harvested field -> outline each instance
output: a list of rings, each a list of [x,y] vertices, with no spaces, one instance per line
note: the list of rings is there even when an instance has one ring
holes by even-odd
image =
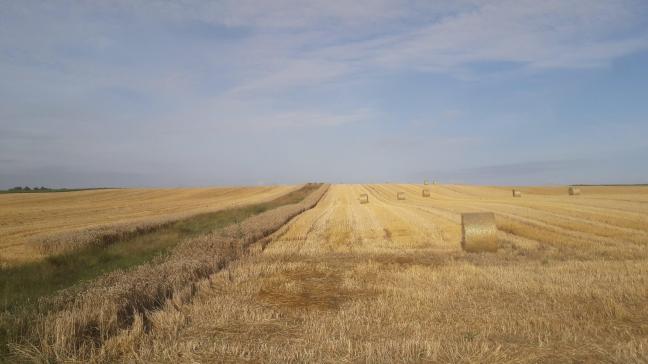
[[[70,328],[68,321],[92,322],[91,311],[79,300],[64,314],[50,315],[41,330],[45,339],[36,350],[29,346],[16,347],[27,358],[70,360],[169,362],[251,361],[257,362],[478,362],[503,363],[582,362],[639,363],[648,362],[648,202],[648,187],[582,187],[582,195],[573,199],[564,188],[517,187],[525,198],[513,198],[510,187],[429,185],[430,197],[422,197],[419,185],[333,185],[314,208],[308,209],[242,254],[236,254],[227,265],[162,301],[154,311],[139,310],[121,330],[106,324],[107,335],[100,349],[79,348],[77,340],[56,341],[55,322]],[[461,250],[461,213],[494,212],[499,250],[495,253],[468,253]],[[200,240],[205,247],[229,246],[218,240]],[[368,193],[371,204],[358,204],[358,195]],[[409,196],[405,201],[393,198],[401,190]],[[85,332],[77,327],[68,332]]]
[[[246,252],[250,244],[259,241],[278,229],[290,219],[305,210],[314,207],[329,186],[318,184],[307,184],[300,190],[275,200],[273,209],[265,210],[233,225],[182,241],[171,252],[168,257],[162,257],[148,264],[143,264],[128,271],[116,271],[89,282],[62,291],[53,296],[41,298],[38,306],[26,312],[0,312],[0,339],[10,335],[9,341],[17,344],[26,343],[24,348],[16,351],[31,360],[42,361],[94,360],[91,354],[96,354],[119,331],[132,325],[139,315],[146,315],[148,311],[156,309],[164,300],[177,294],[189,299],[194,291],[196,282],[219,270]]]
[[[227,208],[272,200],[295,189],[300,186],[272,186],[274,187],[181,189],[115,189],[79,191],[74,192],[29,194],[25,193],[0,195],[0,265],[27,262],[41,259],[48,254],[38,247],[40,242],[49,240],[84,240],[115,231],[125,231],[143,226],[152,226],[196,214],[221,210]]]
[[[131,332],[123,335],[128,360],[264,361],[385,362],[403,361],[464,362],[645,362],[648,358],[648,247],[648,208],[645,202],[648,190],[609,189],[592,195],[585,189],[582,199],[570,199],[563,187],[561,196],[541,189],[523,189],[525,200],[511,198],[510,189],[439,185],[431,187],[431,198],[422,198],[416,185],[334,185],[317,207],[304,213],[275,235],[263,252],[241,259],[200,287],[193,303],[176,307],[170,304],[156,314],[150,333]],[[494,211],[499,227],[499,253],[471,254],[460,251],[460,212]],[[369,193],[372,203],[361,207],[355,200],[360,193]],[[409,200],[396,201],[393,197],[398,190],[411,191]]]

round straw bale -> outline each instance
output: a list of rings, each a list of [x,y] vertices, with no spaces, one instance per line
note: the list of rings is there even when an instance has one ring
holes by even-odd
[[[492,213],[464,213],[461,215],[462,219],[462,240],[461,244],[463,249],[468,252],[494,252],[498,250],[497,233],[497,228],[495,220],[495,215]]]
[[[423,189],[422,192],[422,197],[430,197],[430,191],[427,189]]]
[[[521,191],[514,189],[512,191],[512,196],[515,197],[522,197],[522,195]]]
[[[405,200],[405,193],[403,192],[397,192],[397,200]]]
[[[581,192],[580,188],[578,188],[570,186],[568,190],[569,195],[580,195],[581,193]]]
[[[369,202],[368,194],[364,193],[366,194],[360,194],[360,195],[359,199],[361,204],[365,204]]]

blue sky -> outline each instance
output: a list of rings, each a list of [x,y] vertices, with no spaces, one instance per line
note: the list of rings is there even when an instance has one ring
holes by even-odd
[[[233,1],[124,1],[0,1],[0,189],[16,185],[79,186],[186,186],[287,183],[311,181],[346,182],[419,181],[426,178],[447,182],[499,184],[648,183],[648,2],[643,0],[559,1],[411,1],[391,0],[361,1]]]

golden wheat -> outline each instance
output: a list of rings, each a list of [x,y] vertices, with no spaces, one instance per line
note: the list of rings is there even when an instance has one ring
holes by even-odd
[[[231,207],[268,201],[296,189],[300,186],[272,186],[274,187],[178,189],[133,189],[95,190],[59,193],[13,194],[0,195],[0,263],[9,263],[13,264],[40,259],[45,255],[88,243],[120,236],[138,230],[149,230],[173,221],[197,214],[225,209]]]
[[[526,192],[525,200],[510,200],[510,189],[457,186],[437,186],[433,201],[418,195],[397,204],[392,195],[398,191],[416,192],[416,185],[334,186],[317,207],[306,212],[275,234],[264,250],[240,260],[199,287],[195,299],[189,304],[175,306],[169,302],[156,315],[149,333],[133,330],[120,336],[119,351],[127,360],[309,362],[528,362],[645,362],[648,358],[648,313],[643,308],[648,299],[648,225],[633,224],[647,219],[648,212],[637,212],[648,191],[626,194],[623,189],[611,189],[588,201],[567,199],[556,192],[552,194]],[[487,211],[498,208],[497,223],[505,228],[496,233],[502,247],[497,254],[477,255],[461,252],[461,211]],[[601,246],[596,241],[607,228],[612,237],[623,230],[637,241]],[[351,201],[360,193],[370,193],[373,203],[362,208]],[[564,226],[555,225],[554,213],[571,218]],[[595,224],[609,222],[594,234],[585,220]]]
[[[114,304],[102,306],[101,296],[113,301],[111,290],[95,292],[82,311],[69,304],[38,326],[46,341],[18,347],[26,360],[121,362],[466,362],[495,363],[582,362],[643,363],[648,361],[648,235],[648,187],[583,187],[584,196],[574,199],[564,194],[564,187],[523,187],[524,199],[511,199],[511,188],[447,185],[435,185],[429,192],[434,198],[423,198],[418,185],[334,185],[315,207],[304,212],[240,255],[229,248],[231,240],[202,239],[200,252],[191,244],[181,245],[195,252],[176,262],[191,265],[195,257],[208,250],[210,258],[226,256],[228,264],[186,281],[178,279],[172,292],[162,289],[157,304],[127,315],[127,325],[119,326]],[[496,235],[499,248],[496,253],[474,254],[462,251],[462,212],[495,213]],[[111,282],[125,282],[138,274],[95,283],[93,287],[109,287]],[[78,340],[96,331],[104,333],[99,342]],[[361,206],[356,197],[366,192],[373,203]],[[161,275],[150,281],[174,280],[175,275]],[[132,302],[140,302],[140,293],[123,296]],[[409,199],[398,201],[393,196],[399,192],[408,193]],[[261,223],[257,220],[248,223],[250,228]],[[104,317],[92,312],[102,308]]]
[[[196,291],[196,284],[201,280],[222,269],[230,262],[240,257],[246,252],[249,245],[255,242],[263,244],[262,239],[278,229],[296,215],[314,206],[327,190],[328,186],[324,185],[297,204],[285,205],[249,218],[241,223],[207,235],[181,242],[173,251],[168,259],[140,266],[128,272],[116,272],[108,274],[89,284],[78,288],[65,290],[54,297],[41,300],[41,314],[34,319],[35,323],[29,327],[28,343],[19,351],[32,360],[45,361],[96,360],[95,355],[99,353],[104,360],[113,361],[112,353],[103,351],[126,328],[137,327],[137,320],[148,317],[148,311],[157,309],[165,300],[173,298],[182,303],[188,302]]]

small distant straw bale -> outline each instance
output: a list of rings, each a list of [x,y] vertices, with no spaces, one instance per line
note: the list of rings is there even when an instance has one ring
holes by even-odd
[[[581,192],[580,188],[578,188],[570,186],[568,190],[569,195],[580,195],[581,193]]]
[[[397,192],[397,200],[405,200],[405,193],[403,192]]]
[[[513,189],[512,192],[512,196],[515,197],[522,197],[522,195],[521,191],[517,190],[518,189]]]
[[[429,183],[427,179],[425,180],[424,181],[424,185],[428,185]]]
[[[422,197],[430,197],[430,191],[427,189],[423,189],[422,192]]]
[[[369,201],[368,194],[364,193],[365,194],[360,194],[360,198],[359,199],[361,204],[365,204],[370,202]]]
[[[494,252],[498,250],[497,232],[497,228],[495,220],[495,215],[492,213],[464,213],[461,215],[462,221],[462,239],[461,244],[463,249],[468,252]]]

